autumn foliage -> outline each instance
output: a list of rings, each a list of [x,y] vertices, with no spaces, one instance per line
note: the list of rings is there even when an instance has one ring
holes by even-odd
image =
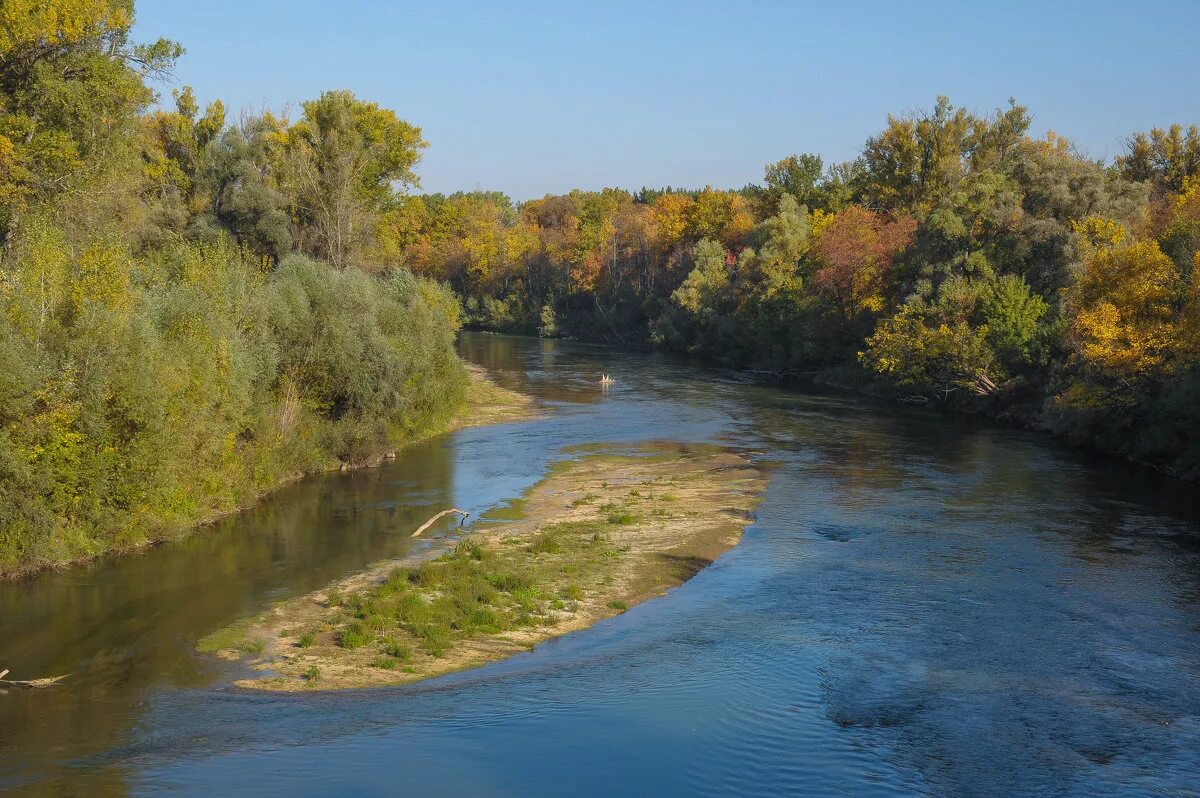
[[[813,249],[819,266],[812,277],[817,289],[830,297],[846,320],[851,321],[864,311],[879,312],[885,307],[884,287],[895,258],[912,243],[918,222],[912,216],[879,213],[855,204],[835,215],[820,227]]]

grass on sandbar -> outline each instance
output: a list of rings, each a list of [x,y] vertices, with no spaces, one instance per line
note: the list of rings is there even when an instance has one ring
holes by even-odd
[[[614,518],[551,524],[519,548],[499,546],[489,548],[470,538],[461,541],[451,552],[412,568],[395,568],[383,583],[361,592],[339,598],[340,614],[333,620],[334,638],[341,648],[356,649],[372,646],[381,654],[372,665],[390,670],[410,660],[415,650],[440,658],[463,639],[553,624],[584,597],[584,591],[571,577],[590,565],[620,556],[604,532],[609,523],[627,523],[621,513],[610,513]]]

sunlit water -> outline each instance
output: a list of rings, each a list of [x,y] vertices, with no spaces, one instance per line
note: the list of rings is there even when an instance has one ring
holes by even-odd
[[[181,542],[0,588],[0,665],[19,675],[73,674],[61,688],[0,694],[0,786],[18,794],[559,795],[770,794],[855,795],[1200,795],[1200,535],[1194,487],[1070,451],[1034,434],[841,396],[763,388],[673,361],[557,342],[468,334],[462,351],[506,383],[539,396],[550,411],[542,420],[466,431],[434,440],[381,468],[317,478],[282,490],[259,507]],[[502,663],[408,688],[294,696],[254,694],[227,687],[237,668],[192,653],[199,636],[281,598],[298,595],[379,559],[415,550],[407,533],[436,511],[452,505],[480,513],[518,496],[573,444],[644,440],[713,441],[745,450],[772,469],[768,493],[741,545],[670,595]],[[618,380],[607,393],[595,382],[603,370]]]

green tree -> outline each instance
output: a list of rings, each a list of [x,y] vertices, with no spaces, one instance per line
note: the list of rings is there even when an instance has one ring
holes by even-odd
[[[238,243],[276,263],[290,250],[293,240],[286,199],[270,169],[272,138],[279,134],[280,122],[270,115],[247,119],[243,124],[226,130],[211,146],[201,176],[211,200],[208,212],[194,223],[197,227],[203,225],[228,230]]]
[[[19,217],[33,205],[62,193],[68,187],[92,178],[115,162],[132,158],[137,114],[154,98],[142,78],[166,72],[183,49],[164,39],[143,46],[129,41],[133,15],[132,0],[67,0],[51,3],[34,0],[6,0],[0,8],[0,232],[7,246]]]
[[[908,305],[892,318],[881,322],[866,342],[868,348],[859,355],[863,363],[876,372],[892,380],[899,388],[913,390],[948,403],[958,391],[987,395],[997,388],[989,375],[996,361],[987,340],[989,331],[986,326],[975,328],[964,321],[927,324],[919,305]]]
[[[357,98],[350,91],[331,91],[303,104],[303,117],[285,131],[281,137],[283,183],[302,232],[301,241],[307,250],[343,267],[373,245],[380,214],[392,205],[400,188],[419,185],[414,169],[426,144],[418,128],[399,118],[394,112]]]
[[[1032,353],[1032,348],[1040,322],[1048,310],[1048,305],[1041,297],[1031,292],[1024,280],[1016,275],[1006,275],[995,281],[990,293],[983,301],[982,314],[989,331],[989,341],[1002,362],[1012,369],[1029,364]]]

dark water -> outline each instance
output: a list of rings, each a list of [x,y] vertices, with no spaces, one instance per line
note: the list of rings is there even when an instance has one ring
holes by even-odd
[[[60,689],[0,694],[0,786],[19,794],[555,795],[774,794],[847,795],[1200,795],[1200,532],[1195,488],[1063,449],[1041,437],[854,398],[767,389],[669,361],[555,342],[472,334],[462,342],[465,356],[494,370],[501,381],[543,397],[553,412],[540,421],[465,431],[437,439],[378,469],[314,479],[282,490],[257,509],[178,544],[0,588],[0,664],[18,675],[74,672]],[[609,621],[494,666],[409,688],[297,696],[259,695],[228,689],[232,667],[191,653],[197,637],[238,617],[414,546],[406,534],[435,511],[452,505],[480,512],[517,496],[570,444],[658,439],[715,441],[744,448],[773,467],[768,494],[742,544],[681,588]],[[601,370],[619,379],[607,395],[594,382]]]

